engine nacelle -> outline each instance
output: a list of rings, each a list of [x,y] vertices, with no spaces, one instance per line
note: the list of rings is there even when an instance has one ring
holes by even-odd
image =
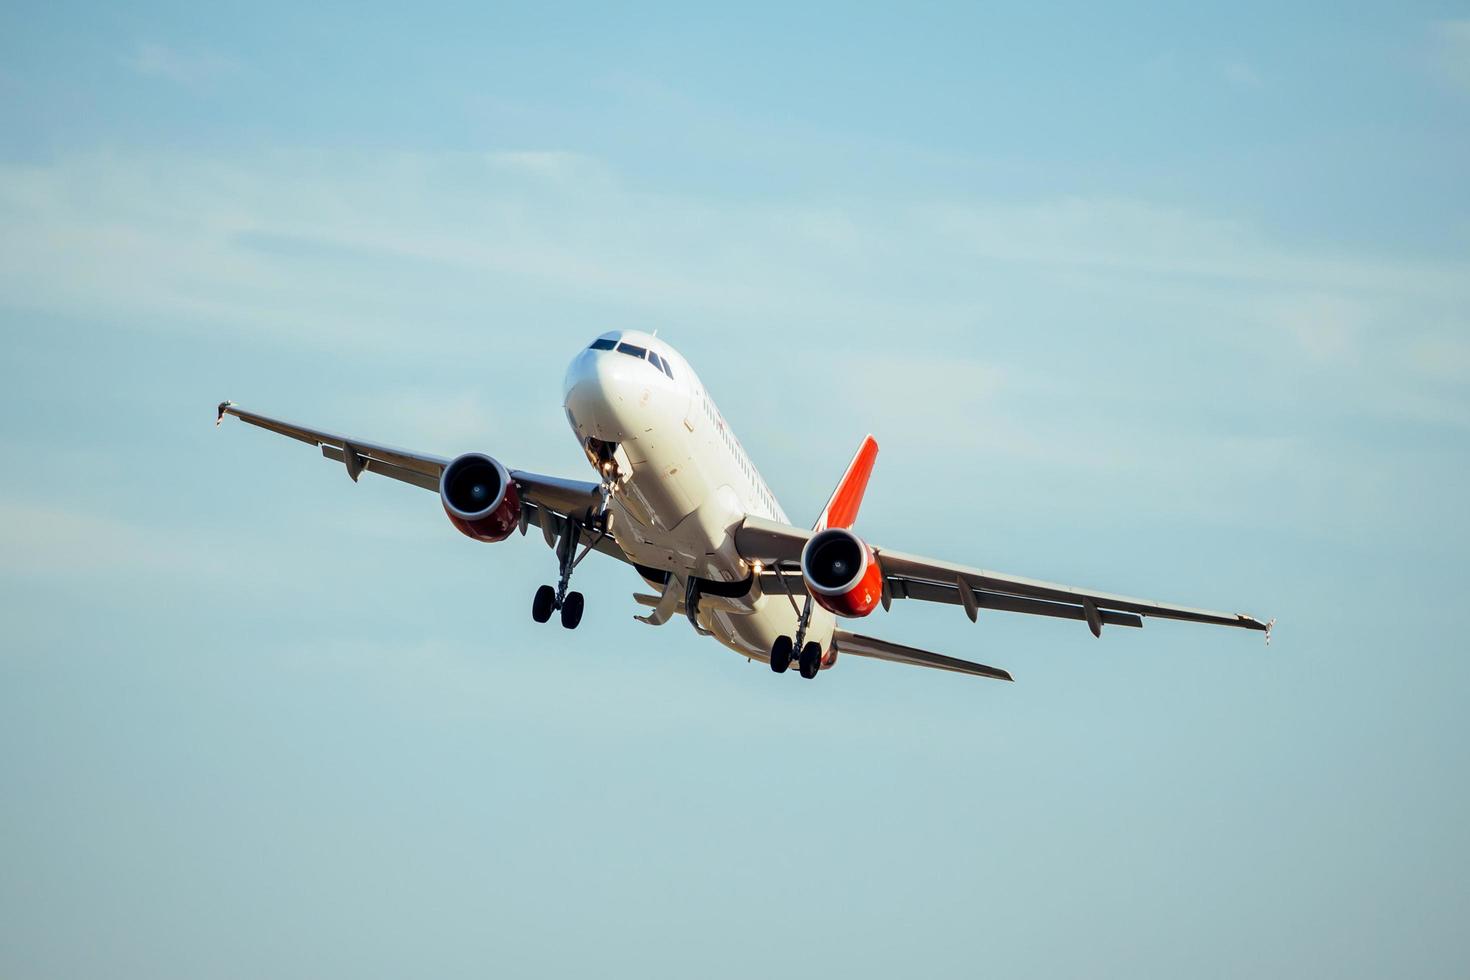
[[[449,519],[462,533],[477,540],[489,542],[502,541],[516,529],[520,521],[521,507],[517,489],[506,468],[494,458],[478,453],[467,453],[457,457],[446,466],[441,475],[440,488],[441,501]]]
[[[800,563],[806,587],[817,603],[834,614],[846,617],[866,617],[880,603],[882,594],[882,575],[877,556],[867,544],[850,531],[842,528],[829,528],[811,537],[803,548]]]

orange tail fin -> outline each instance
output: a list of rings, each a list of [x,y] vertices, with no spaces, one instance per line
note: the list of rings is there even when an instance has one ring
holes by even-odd
[[[829,528],[850,528],[855,521],[878,453],[878,444],[870,433],[863,441],[833,493],[816,524],[814,530],[819,531]]]

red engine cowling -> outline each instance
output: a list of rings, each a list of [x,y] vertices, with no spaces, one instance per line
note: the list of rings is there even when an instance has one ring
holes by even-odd
[[[866,617],[881,602],[882,576],[877,557],[867,544],[850,531],[842,528],[828,528],[809,539],[801,554],[801,568],[807,589],[819,605],[839,616],[850,617]]]
[[[481,453],[468,453],[456,457],[442,472],[440,482],[441,501],[450,521],[465,535],[480,541],[495,542],[503,540],[516,529],[520,521],[521,507],[517,489],[507,470],[499,461]]]

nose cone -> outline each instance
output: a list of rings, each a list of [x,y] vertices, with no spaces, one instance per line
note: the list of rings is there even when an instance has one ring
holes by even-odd
[[[624,442],[634,431],[633,417],[638,407],[647,403],[652,375],[646,362],[618,352],[587,349],[579,353],[569,366],[564,382],[564,405],[572,425],[581,439],[594,438],[609,442]]]

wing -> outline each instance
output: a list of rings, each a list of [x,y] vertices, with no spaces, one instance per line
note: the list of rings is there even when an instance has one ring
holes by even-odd
[[[263,415],[240,408],[227,401],[218,405],[216,425],[228,414],[250,424],[319,447],[324,457],[345,465],[348,474],[355,482],[364,471],[380,475],[438,493],[441,472],[452,460],[443,457],[400,449],[364,440],[342,436]],[[551,544],[558,533],[562,518],[581,519],[601,505],[601,490],[597,483],[550,477],[518,470],[509,470],[518,489],[530,523],[542,528]],[[626,557],[609,536],[598,542],[597,549],[626,561]],[[543,514],[555,515],[556,521],[541,521]]]
[[[1094,634],[1099,636],[1103,625],[1141,627],[1143,617],[1164,618],[1266,631],[1268,635],[1272,624],[1247,615],[1217,612],[1029,579],[874,547],[883,574],[885,607],[892,599],[905,598],[961,605],[973,621],[982,608],[1085,621]],[[798,565],[802,548],[813,532],[751,516],[736,531],[736,546],[744,558],[769,563],[774,567],[761,575],[762,590],[778,592],[786,588],[796,592],[804,588]]]
[[[835,631],[833,636],[835,647],[838,653],[892,662],[933,668],[1012,682],[1012,676],[1005,670],[852,633],[840,629]]]

